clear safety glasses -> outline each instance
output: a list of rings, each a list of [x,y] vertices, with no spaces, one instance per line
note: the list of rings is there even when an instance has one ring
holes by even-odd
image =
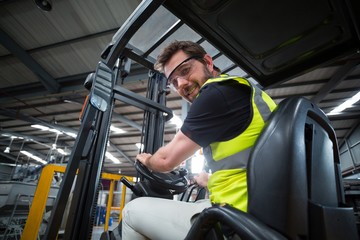
[[[178,78],[187,79],[193,70],[194,66],[193,61],[194,61],[198,59],[202,59],[202,57],[198,56],[191,56],[183,61],[175,67],[171,73],[169,75],[167,82],[168,85],[172,85],[175,89],[178,89],[179,85],[178,84]]]

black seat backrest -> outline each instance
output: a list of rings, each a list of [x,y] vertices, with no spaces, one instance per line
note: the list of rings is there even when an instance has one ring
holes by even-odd
[[[344,201],[341,178],[339,170],[339,157],[336,136],[326,115],[315,105],[305,98],[300,97],[287,99],[281,102],[271,117],[255,145],[248,164],[248,213],[255,217],[277,231],[289,238],[294,239],[321,237],[327,237],[331,229],[327,229],[344,214],[340,208]],[[351,212],[346,208],[345,215],[351,217]],[[328,215],[335,219],[327,221]],[[342,222],[336,228],[341,228]],[[351,225],[352,235],[354,230]]]

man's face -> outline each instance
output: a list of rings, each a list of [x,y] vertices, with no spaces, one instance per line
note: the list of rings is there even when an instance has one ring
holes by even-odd
[[[206,55],[202,58],[190,56],[186,55],[183,51],[180,50],[172,56],[168,62],[164,66],[165,75],[168,79],[168,80],[175,88],[179,94],[181,96],[188,101],[191,102],[195,99],[201,87],[208,79],[212,77],[212,61],[210,56]]]

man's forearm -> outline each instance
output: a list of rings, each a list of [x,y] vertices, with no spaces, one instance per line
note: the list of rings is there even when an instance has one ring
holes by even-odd
[[[146,153],[144,153],[137,155],[137,159],[150,169],[154,171],[161,172],[168,172],[172,170],[176,167],[171,164],[169,164],[170,161],[165,157],[164,152],[164,147],[162,147],[153,155]]]

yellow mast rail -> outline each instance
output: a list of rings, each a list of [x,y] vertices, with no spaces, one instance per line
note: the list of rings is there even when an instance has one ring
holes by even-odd
[[[51,185],[54,174],[56,172],[64,173],[67,167],[51,164],[49,164],[43,168],[36,189],[29,213],[24,230],[21,237],[21,240],[28,240],[37,239],[38,233],[43,217],[43,215]],[[104,230],[107,231],[108,229],[109,219],[113,196],[115,181],[120,181],[121,178],[124,177],[131,181],[133,181],[131,177],[116,174],[106,173],[102,173],[101,178],[111,181],[110,185],[109,196],[107,204],[106,219]],[[120,213],[119,222],[120,222],[122,216],[121,212],[125,204],[125,200],[126,186],[123,185],[122,190],[122,196],[119,211],[120,209]]]

